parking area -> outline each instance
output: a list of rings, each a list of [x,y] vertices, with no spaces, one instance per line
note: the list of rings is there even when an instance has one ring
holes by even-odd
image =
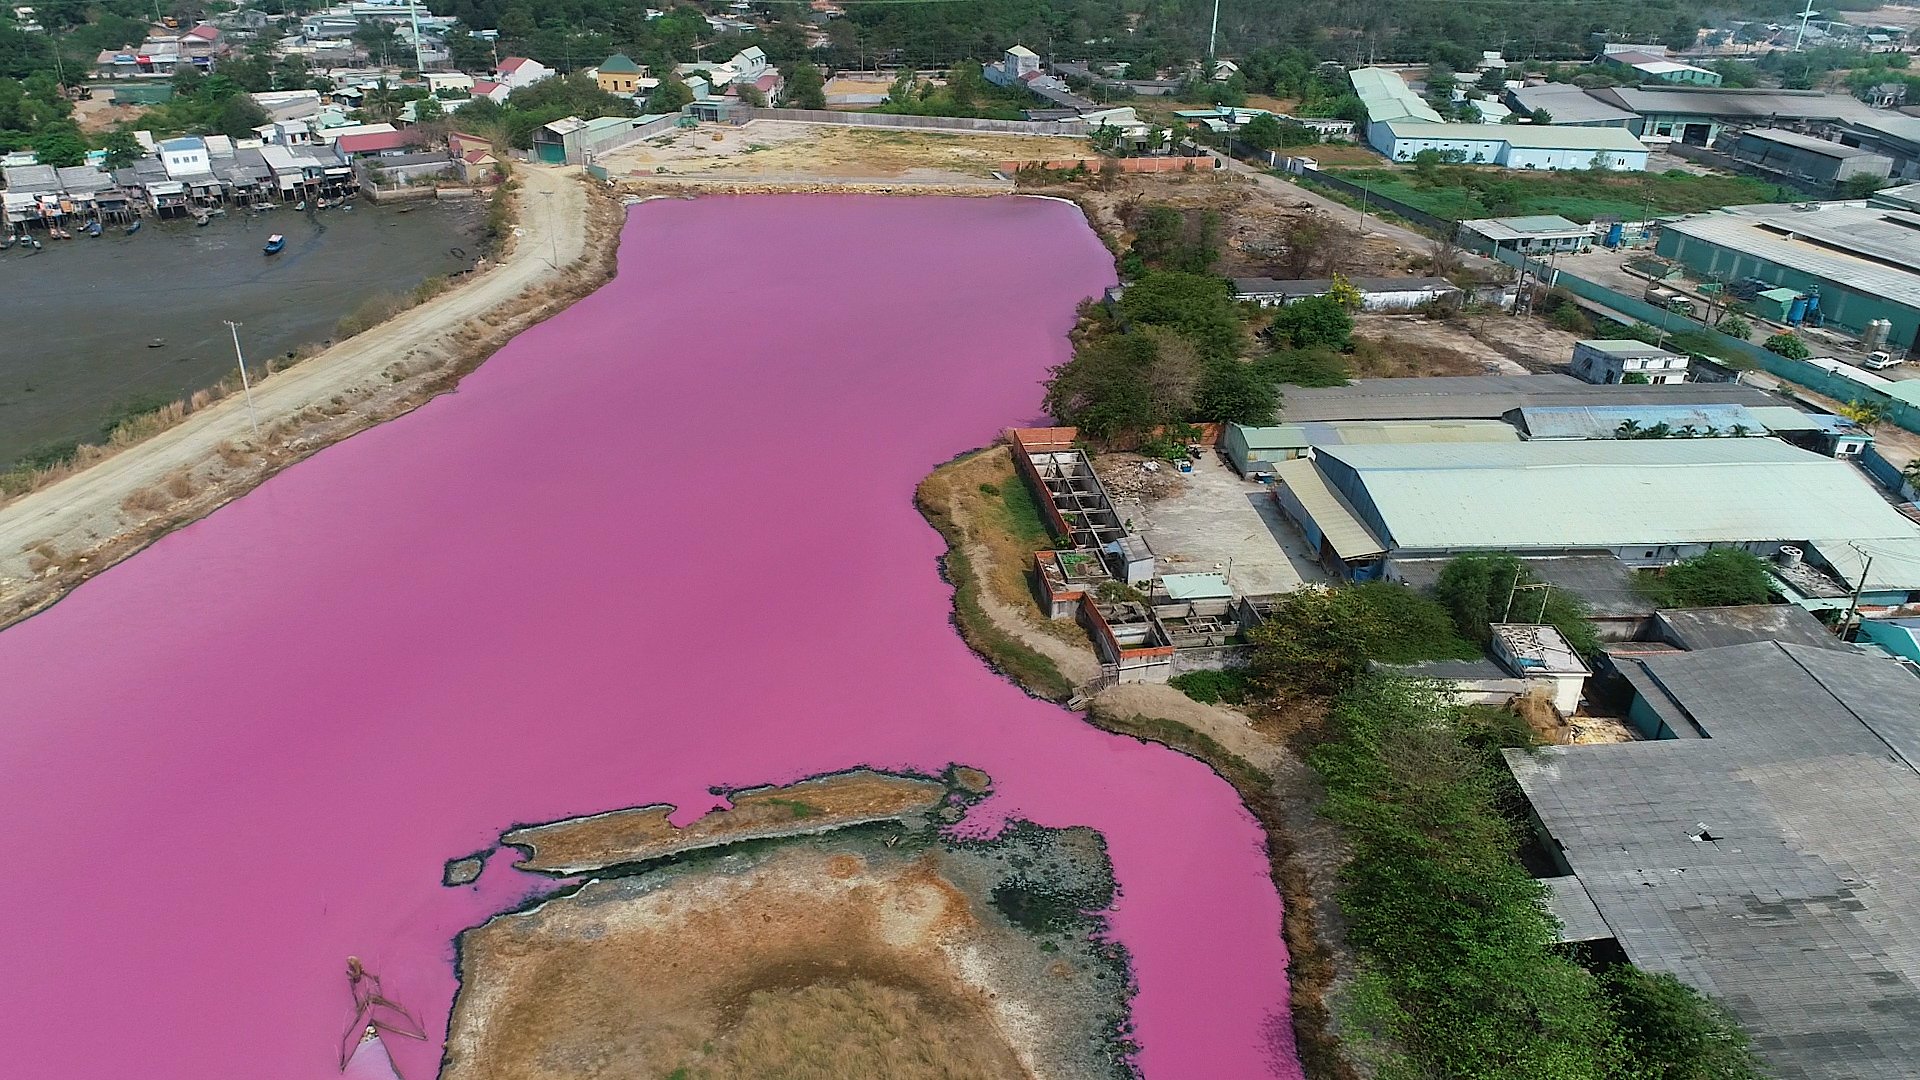
[[[1155,551],[1161,573],[1222,572],[1237,594],[1254,595],[1289,592],[1306,582],[1326,582],[1328,575],[1320,568],[1299,532],[1285,519],[1265,485],[1244,481],[1216,455],[1208,454],[1195,463],[1195,469],[1170,496],[1149,501],[1117,500],[1116,506]]]

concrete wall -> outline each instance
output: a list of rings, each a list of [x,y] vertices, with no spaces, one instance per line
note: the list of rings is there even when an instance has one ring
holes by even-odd
[[[735,114],[749,120],[760,119],[845,126],[1053,136],[1083,136],[1088,125],[1078,119],[1058,121],[1021,121],[975,118],[935,117],[797,109],[740,107]]]

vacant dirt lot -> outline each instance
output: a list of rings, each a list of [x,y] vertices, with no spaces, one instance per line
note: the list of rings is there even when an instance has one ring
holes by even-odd
[[[1363,236],[1343,234],[1354,219],[1349,211],[1337,216],[1308,203],[1297,188],[1278,182],[1263,184],[1231,168],[1208,173],[1137,174],[1119,177],[1107,188],[1096,181],[1048,186],[1023,186],[1021,190],[1073,199],[1082,206],[1097,229],[1108,236],[1122,236],[1137,207],[1159,205],[1195,212],[1211,210],[1218,214],[1223,251],[1216,270],[1229,277],[1271,276],[1296,277],[1284,269],[1285,233],[1290,223],[1307,214],[1322,214],[1337,230],[1328,243],[1333,260],[1332,269],[1351,276],[1387,276],[1408,273],[1410,261],[1424,252],[1409,251],[1394,239],[1378,235]]]
[[[783,121],[755,120],[738,127],[709,124],[646,140],[606,156],[599,162],[615,175],[639,178],[662,175],[840,179],[847,178],[955,182],[988,180],[1004,161],[1075,157],[1091,152],[1084,140],[1073,138],[850,128]]]
[[[1577,336],[1554,329],[1537,319],[1495,313],[1484,316],[1465,316],[1448,320],[1432,320],[1420,315],[1361,315],[1356,320],[1356,336],[1364,343],[1352,358],[1356,376],[1371,377],[1546,373],[1564,371]]]

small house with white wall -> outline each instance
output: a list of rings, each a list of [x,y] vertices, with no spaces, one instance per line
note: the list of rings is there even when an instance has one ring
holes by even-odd
[[[176,180],[189,176],[207,174],[210,170],[210,156],[205,140],[196,136],[187,136],[163,141],[160,146],[161,159],[169,177]]]
[[[555,75],[554,70],[531,59],[523,57],[508,57],[500,62],[497,72],[497,81],[509,91],[532,85]]]
[[[1630,375],[1640,375],[1651,384],[1672,384],[1686,382],[1689,356],[1633,339],[1586,339],[1575,342],[1570,369],[1574,375],[1590,383],[1617,384],[1625,382]]]

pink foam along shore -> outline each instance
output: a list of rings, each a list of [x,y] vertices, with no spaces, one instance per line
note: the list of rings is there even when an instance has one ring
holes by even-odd
[[[343,963],[355,954],[430,1031],[430,1041],[384,1040],[405,1080],[432,1077],[455,990],[454,937],[540,887],[496,857],[474,887],[443,888],[442,866],[522,824],[666,800],[683,823],[718,804],[711,787],[779,783],[860,764],[935,772],[956,761],[986,770],[997,788],[969,819],[1091,826],[1106,836],[1121,892],[1109,922],[1134,964],[1139,1065],[1152,1078],[1296,1077],[1278,899],[1267,874],[1263,835],[1227,784],[1194,759],[1095,729],[990,673],[949,625],[951,589],[937,574],[943,543],[911,505],[915,484],[938,463],[1036,417],[1041,378],[1065,356],[1076,303],[1113,282],[1112,260],[1072,206],[1046,200],[755,196],[656,201],[634,209],[623,232],[616,280],[510,344],[448,396],[327,450],[92,581],[50,610],[0,634],[0,810],[13,838],[0,880],[0,1002],[12,1075],[165,1080],[220,1074],[320,1079],[337,1075],[340,1039],[353,1014]]]

